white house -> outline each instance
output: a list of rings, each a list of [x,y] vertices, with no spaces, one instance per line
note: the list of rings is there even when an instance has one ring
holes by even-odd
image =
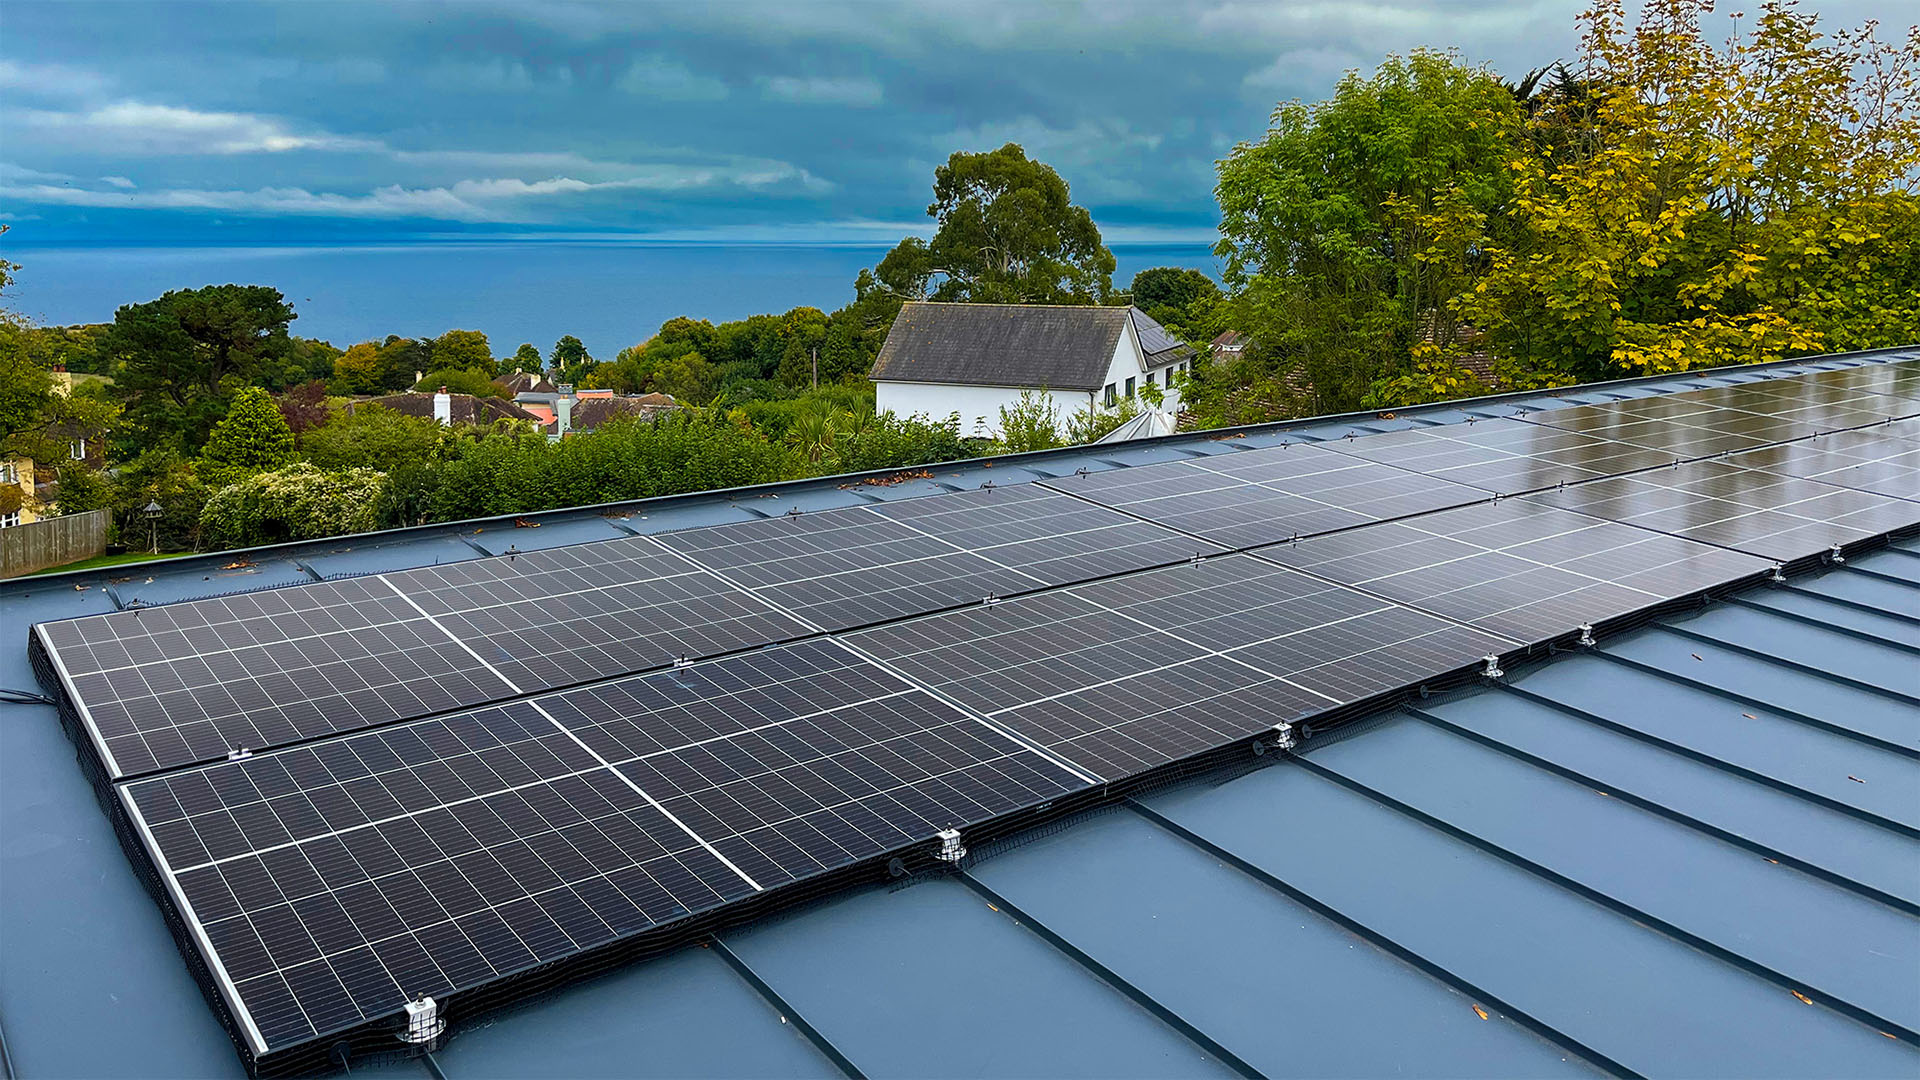
[[[876,386],[876,409],[903,417],[920,414],[939,419],[958,412],[963,434],[998,437],[1001,408],[1015,406],[1026,390],[1050,397],[1062,422],[1084,409],[1114,408],[1123,399],[1137,398],[1145,387],[1157,387],[1166,395],[1160,409],[1170,418],[1181,404],[1167,377],[1190,368],[1196,353],[1136,307],[1022,305],[909,302],[903,306],[870,374]]]

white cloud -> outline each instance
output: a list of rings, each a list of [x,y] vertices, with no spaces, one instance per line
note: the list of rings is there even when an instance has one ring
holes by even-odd
[[[0,161],[0,182],[32,182],[53,183],[68,182],[74,179],[70,174],[42,171]]]
[[[631,166],[632,175],[612,180],[589,181],[563,175],[532,181],[513,178],[466,179],[446,186],[419,188],[387,185],[363,195],[318,192],[296,187],[271,187],[248,190],[176,189],[140,190],[88,188],[36,181],[20,183],[0,180],[0,198],[19,203],[126,209],[228,212],[270,216],[320,216],[375,219],[422,218],[472,222],[507,222],[539,219],[534,203],[623,191],[669,193],[734,187],[775,194],[819,191],[832,186],[804,170],[779,161],[737,165],[669,165]]]
[[[809,77],[777,76],[762,80],[761,85],[766,96],[773,99],[799,103],[861,107],[880,106],[884,96],[883,88],[876,80],[864,77]]]
[[[134,189],[137,185],[127,177],[121,176],[102,176],[100,181],[114,187],[126,190]]]
[[[729,97],[729,87],[719,79],[697,74],[677,61],[656,57],[635,58],[614,82],[614,86],[623,92],[654,99],[678,101],[717,101]]]
[[[320,132],[297,132],[277,118],[255,114],[205,111],[127,100],[84,111],[27,110],[16,114],[23,126],[60,142],[89,149],[152,154],[216,154],[275,153],[300,150],[363,151],[384,149],[378,141]]]
[[[20,91],[43,97],[80,98],[94,96],[105,92],[109,84],[106,78],[91,70],[56,64],[23,64],[0,59],[0,89]]]

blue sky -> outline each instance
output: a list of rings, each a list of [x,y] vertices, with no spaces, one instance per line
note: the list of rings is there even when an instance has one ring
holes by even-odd
[[[1016,141],[1060,170],[1111,241],[1204,239],[1214,228],[1213,163],[1237,141],[1258,137],[1276,100],[1323,97],[1343,71],[1418,45],[1450,46],[1510,74],[1573,53],[1577,0],[1414,0],[1061,4],[732,2],[659,4],[46,3],[10,0],[0,7],[0,218],[16,228],[10,242],[76,244],[307,242],[462,234],[647,236],[713,240],[875,241],[925,229],[932,167],[952,152]],[[1874,4],[1823,4],[1835,23],[1859,22]]]

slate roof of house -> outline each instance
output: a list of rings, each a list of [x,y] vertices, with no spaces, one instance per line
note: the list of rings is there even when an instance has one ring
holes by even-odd
[[[496,377],[493,382],[504,389],[508,394],[531,393],[549,394],[557,393],[557,388],[538,374],[520,371]]]
[[[476,424],[485,426],[501,419],[524,420],[540,424],[541,418],[517,404],[501,398],[481,397],[465,394],[450,394],[451,422],[458,424]],[[370,399],[364,403],[381,405],[408,415],[428,419],[434,419],[434,394],[410,391]]]
[[[1776,586],[1762,586],[1509,674],[1505,682],[1398,707],[1246,774],[1172,786],[986,853],[950,877],[857,890],[566,989],[455,1033],[427,1057],[355,1066],[354,1075],[440,1080],[516,1077],[969,1076],[1916,1076],[1920,1068],[1914,956],[1920,955],[1920,664],[1920,540],[1910,537]],[[434,526],[0,582],[0,687],[32,688],[25,629],[32,622],[278,585],[809,511],[1373,433],[1432,427],[1840,368],[1920,360],[1919,348],[1618,382],[1150,440],[963,461],[860,479],[846,476]],[[240,1063],[114,836],[52,707],[0,705],[0,1076],[237,1077]]]
[[[591,431],[614,419],[622,417],[636,417],[647,418],[659,415],[677,407],[673,397],[658,392],[630,397],[585,397],[574,400],[569,417],[569,429],[578,432]]]
[[[1121,335],[1130,319],[1152,364],[1171,362],[1184,346],[1137,308],[1051,305],[974,304],[911,302],[904,305],[871,371],[873,380],[1086,391],[1096,391],[1104,384]]]

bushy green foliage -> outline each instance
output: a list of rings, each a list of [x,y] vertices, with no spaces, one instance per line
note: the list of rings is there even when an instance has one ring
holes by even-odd
[[[477,397],[493,397],[504,398],[508,396],[500,386],[492,381],[494,377],[489,369],[470,368],[466,369],[443,369],[426,372],[411,388],[418,392],[437,392],[443,385],[450,393],[465,394]]]
[[[1047,395],[1024,390],[1016,404],[999,409],[1000,435],[994,444],[1000,452],[1015,453],[1048,449],[1064,445],[1060,431],[1062,419],[1060,407]]]
[[[329,472],[303,462],[274,471],[255,474],[219,489],[207,500],[200,517],[204,538],[215,546],[250,546],[371,531],[378,526],[378,508],[386,482],[385,474],[369,469],[352,469]]]
[[[250,473],[277,468],[293,459],[295,446],[294,435],[278,407],[266,391],[258,387],[244,387],[236,393],[226,416],[215,425],[201,454],[200,476],[211,487],[225,486]]]
[[[976,443],[961,437],[959,415],[955,413],[940,421],[921,416],[902,418],[890,414],[874,415],[867,413],[847,433],[836,439],[834,464],[838,471],[851,472],[908,467],[963,459],[977,455]]]
[[[72,514],[111,507],[115,496],[113,478],[108,474],[85,463],[69,461],[58,467],[57,505],[60,514]]]
[[[200,514],[210,494],[196,473],[193,462],[171,448],[157,448],[144,453],[120,466],[112,494],[111,505],[117,534],[132,547],[143,547],[155,536],[162,551],[199,548],[200,536]],[[163,510],[157,521],[146,518],[145,506],[156,502]]]
[[[450,436],[440,425],[428,419],[410,416],[376,404],[366,403],[336,414],[324,424],[305,433],[301,440],[301,449],[307,460],[321,469],[332,470],[361,467],[391,471],[431,463]]]
[[[124,403],[124,418],[115,435],[133,451],[167,444],[186,451],[203,444],[237,388],[260,381],[263,370],[283,360],[292,348],[286,330],[296,314],[278,290],[262,286],[223,285],[169,292],[152,302],[122,306],[116,313],[109,347],[120,360],[113,391]]]
[[[468,445],[442,468],[430,501],[432,515],[439,520],[498,515],[777,481],[801,475],[806,471],[793,453],[754,431],[703,415],[677,414],[654,421],[626,420],[611,422],[590,435],[553,442],[541,436],[493,436]]]
[[[433,341],[431,352],[432,366],[437,369],[485,371],[490,378],[494,373],[495,365],[489,341],[483,332],[470,330],[455,329],[447,331]]]

